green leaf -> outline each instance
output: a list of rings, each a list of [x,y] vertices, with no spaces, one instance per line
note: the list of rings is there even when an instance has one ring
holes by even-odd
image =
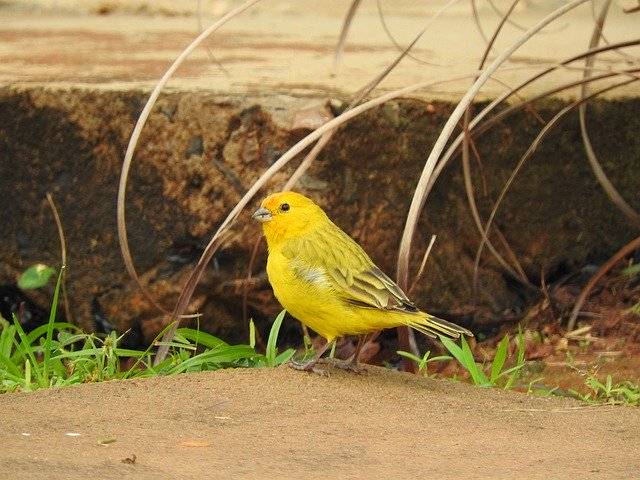
[[[55,269],[44,264],[35,264],[24,271],[20,276],[18,280],[18,287],[25,290],[41,288],[47,284],[51,276],[55,273]]]

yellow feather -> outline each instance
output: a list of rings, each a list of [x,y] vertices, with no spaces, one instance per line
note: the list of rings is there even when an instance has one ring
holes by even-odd
[[[360,335],[392,327],[409,326],[429,336],[442,335],[456,338],[461,334],[472,335],[467,329],[432,316],[416,308],[401,289],[375,265],[361,247],[330,220],[321,208],[308,198],[294,192],[281,192],[269,196],[262,202],[259,216],[268,246],[267,273],[276,297],[284,308],[293,316],[324,337],[330,342],[343,335]]]

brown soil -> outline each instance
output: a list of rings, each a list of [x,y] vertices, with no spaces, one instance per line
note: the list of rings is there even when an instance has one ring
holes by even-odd
[[[587,407],[568,399],[532,397],[517,393],[477,388],[460,383],[422,378],[372,367],[363,376],[333,370],[328,378],[284,369],[231,370],[142,380],[118,381],[0,396],[1,428],[0,473],[10,479],[155,478],[349,478],[633,478],[640,470],[638,453],[640,409],[625,407]]]

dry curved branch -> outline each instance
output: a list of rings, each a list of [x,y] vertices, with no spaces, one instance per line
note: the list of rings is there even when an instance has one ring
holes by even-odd
[[[584,83],[584,79],[568,83],[544,92],[526,101],[509,106],[479,126],[478,125],[483,119],[501,103],[533,82],[558,68],[563,67],[571,63],[601,52],[640,44],[640,40],[631,40],[617,43],[606,47],[601,47],[570,57],[559,63],[547,68],[524,81],[519,85],[496,98],[471,120],[469,127],[473,135],[481,134],[497,123],[513,113],[542,98],[544,98],[564,90],[578,86]],[[435,182],[462,143],[463,135],[459,134],[449,147],[436,167],[432,176],[429,180],[425,195],[429,194]],[[614,70],[598,76],[591,77],[591,81],[607,78],[621,74],[632,75],[632,72],[640,71],[640,69],[628,69],[618,72]]]
[[[359,90],[345,110],[349,110],[356,106],[374,90],[378,86],[409,52],[422,36],[426,30],[427,26],[419,32],[411,43],[405,48],[401,52],[392,63],[366,85]],[[309,153],[303,160],[296,170],[289,179],[282,190],[290,190],[299,180],[329,141],[335,132],[335,130],[331,130],[324,134]]]
[[[572,0],[554,11],[525,33],[513,44],[498,56],[490,66],[486,68],[462,98],[445,124],[428,157],[417,185],[406,220],[398,255],[397,270],[397,276],[401,287],[406,287],[408,282],[409,261],[411,245],[421,210],[426,199],[425,192],[437,162],[448,141],[464,112],[484,84],[495,71],[521,46],[544,27],[572,9],[590,0]]]
[[[377,9],[379,18],[384,31],[390,41],[398,50],[403,51],[404,49],[396,39],[389,28],[382,10],[382,6],[380,0],[377,0]],[[440,8],[428,21],[423,30],[426,30],[442,13],[459,0],[451,0]],[[431,66],[442,67],[451,66],[451,64],[440,64],[421,59],[412,54],[408,54],[407,56],[418,63]]]
[[[487,1],[494,12],[501,18],[505,15],[496,5],[493,0],[487,0]],[[516,22],[509,17],[508,23],[517,29],[523,32],[527,30],[527,27],[521,25]],[[556,28],[547,30],[547,31],[543,30],[539,33],[555,33],[564,29],[570,24],[567,23]]]
[[[178,57],[165,73],[152,92],[137,121],[128,144],[123,163],[119,183],[117,201],[117,216],[118,238],[126,269],[144,296],[154,307],[167,314],[165,309],[157,303],[143,285],[136,271],[128,244],[125,210],[126,204],[126,189],[128,176],[136,146],[143,128],[154,106],[161,91],[175,71],[195,48],[214,32],[231,19],[248,9],[261,0],[249,0],[226,14],[200,34]]]
[[[470,111],[471,107],[469,106],[464,113],[463,122],[463,142],[462,157],[464,184],[467,198],[474,222],[480,233],[482,239],[498,262],[513,278],[530,287],[533,287],[521,267],[519,270],[513,269],[492,244],[482,226],[482,222],[477,208],[471,176],[469,156],[469,146],[470,142],[469,123]],[[502,18],[495,30],[487,46],[479,64],[478,70],[482,70],[486,60],[500,32],[520,0],[514,0],[507,12]],[[475,293],[477,283],[478,269],[478,265],[474,264],[473,284]]]
[[[572,331],[575,327],[578,316],[583,305],[593,288],[601,278],[615,266],[622,259],[636,250],[640,248],[640,237],[637,237],[626,245],[612,256],[591,278],[580,293],[572,310],[567,326],[567,330]]]
[[[433,234],[423,256],[420,266],[409,289],[407,293],[410,296],[424,273],[427,261],[429,257],[431,251],[435,243],[437,236]]]
[[[492,209],[484,229],[488,233],[500,205],[510,187],[526,161],[532,156],[541,142],[556,124],[568,113],[583,103],[590,99],[614,89],[638,80],[634,78],[609,86],[576,101],[560,110],[542,129],[530,145],[515,167],[500,193]],[[485,243],[483,239],[476,254],[476,262],[480,257]]]
[[[336,46],[332,71],[334,76],[337,74],[338,68],[341,62],[347,37],[351,23],[362,0],[353,0],[345,17],[337,45]]]
[[[640,215],[626,202],[612,183],[604,171],[594,151],[588,132],[586,121],[586,113],[587,103],[582,103],[579,108],[579,120],[582,140],[587,158],[591,168],[598,182],[610,200],[627,218],[630,223],[637,228],[640,228]],[[600,14],[596,20],[593,33],[589,45],[589,50],[597,47],[602,34],[603,29],[607,14],[611,4],[611,0],[605,0],[601,10]],[[585,63],[584,79],[590,79],[592,70],[595,59],[595,55],[586,58]],[[581,98],[584,98],[588,92],[588,83],[584,83],[581,87]]]
[[[476,0],[470,0],[470,5],[472,10],[472,14],[478,31],[484,42],[487,46],[489,44],[489,40],[482,26],[479,14],[476,3]]]
[[[229,72],[219,60],[215,56],[209,47],[205,46],[206,53],[212,63],[213,63],[222,71],[224,75],[229,76]],[[197,8],[196,15],[198,27],[198,34],[202,33],[204,29],[202,18],[202,0],[197,0]]]
[[[67,250],[66,240],[62,223],[59,214],[52,196],[50,192],[46,192],[46,198],[52,211],[57,230],[61,252],[61,273],[62,271],[61,287],[65,312],[65,318],[67,322],[73,323],[66,287]]]

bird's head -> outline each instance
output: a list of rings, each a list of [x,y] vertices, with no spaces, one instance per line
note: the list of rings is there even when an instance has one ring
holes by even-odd
[[[263,200],[260,207],[253,213],[253,218],[261,222],[266,239],[269,244],[280,241],[284,241],[302,235],[318,226],[327,218],[323,210],[310,199],[296,192],[287,191],[273,194]]]

